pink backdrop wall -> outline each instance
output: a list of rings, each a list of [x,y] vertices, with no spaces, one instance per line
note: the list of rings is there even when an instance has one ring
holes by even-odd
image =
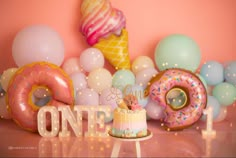
[[[199,45],[201,49],[202,57],[201,63],[210,60],[216,60],[223,63],[232,60],[236,60],[236,0],[111,0],[113,6],[123,11],[127,20],[127,28],[129,32],[129,47],[131,60],[140,55],[147,55],[154,58],[154,50],[156,45],[160,39],[170,34],[177,33],[181,33],[192,37]],[[65,44],[66,58],[79,55],[81,51],[88,47],[84,39],[79,31],[80,11],[81,0],[0,0],[0,74],[6,69],[15,66],[11,53],[11,47],[14,37],[19,30],[27,26],[34,24],[45,24],[55,29],[60,34],[63,39]]]

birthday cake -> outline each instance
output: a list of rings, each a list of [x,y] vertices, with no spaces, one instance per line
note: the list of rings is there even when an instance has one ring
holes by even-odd
[[[147,129],[146,114],[146,110],[144,109],[139,105],[138,106],[138,102],[135,96],[131,95],[129,95],[119,102],[119,106],[114,110],[114,115],[113,124],[111,132],[111,136],[112,135],[116,137],[127,138],[136,138],[143,137],[147,135]]]

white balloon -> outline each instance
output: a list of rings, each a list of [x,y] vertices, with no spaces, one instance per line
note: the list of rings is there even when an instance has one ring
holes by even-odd
[[[81,67],[84,71],[89,72],[90,72],[98,68],[102,68],[104,65],[104,57],[102,53],[99,49],[95,48],[89,48],[85,50],[81,53],[79,60]]]
[[[62,39],[57,32],[53,29],[47,26],[39,25],[35,25],[33,26],[29,26],[18,32],[14,39],[12,47],[12,52],[13,58],[16,64],[20,67],[26,64],[28,64],[34,62],[44,61],[48,62],[53,63],[59,66],[61,65],[64,59],[64,44]]]

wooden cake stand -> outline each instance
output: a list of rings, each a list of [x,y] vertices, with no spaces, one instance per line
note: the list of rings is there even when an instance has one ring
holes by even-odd
[[[153,136],[152,131],[151,133],[148,129],[148,133],[147,136],[136,138],[122,138],[114,136],[110,133],[112,132],[110,130],[108,134],[115,140],[115,143],[114,143],[111,156],[112,158],[120,156],[119,155],[120,147],[122,142],[135,142],[136,152],[138,158],[142,157],[141,156],[140,141],[148,140],[149,139]]]

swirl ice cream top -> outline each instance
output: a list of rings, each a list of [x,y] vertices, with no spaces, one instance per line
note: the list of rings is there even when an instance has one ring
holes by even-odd
[[[121,31],[125,26],[126,24],[126,20],[124,14],[119,10],[112,7],[110,1],[108,0],[83,0],[81,7],[82,20],[81,23],[81,28],[80,28],[82,33],[86,38],[87,42],[89,45],[93,45],[97,43],[98,42],[100,38],[105,38],[111,34],[120,35]]]

